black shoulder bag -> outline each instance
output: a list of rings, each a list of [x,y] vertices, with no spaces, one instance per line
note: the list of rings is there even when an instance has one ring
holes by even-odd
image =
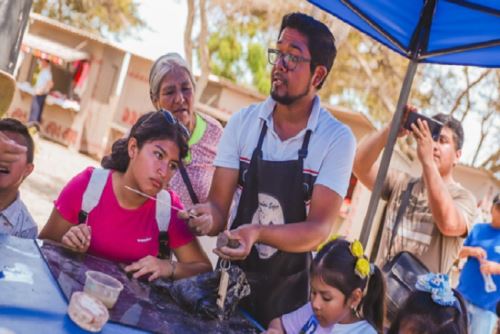
[[[428,268],[418,259],[412,253],[405,251],[401,251],[384,264],[382,271],[386,281],[387,289],[386,301],[387,311],[387,317],[389,321],[393,321],[399,309],[401,309],[407,298],[415,290],[415,285],[418,276],[429,272]],[[397,213],[393,228],[388,251],[389,257],[393,246],[394,239],[397,233],[397,229],[405,211],[408,205],[411,192],[416,181],[410,181],[402,197],[399,209]]]

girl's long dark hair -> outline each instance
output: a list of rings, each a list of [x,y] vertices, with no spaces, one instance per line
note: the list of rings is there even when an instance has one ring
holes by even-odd
[[[128,143],[131,138],[135,138],[139,149],[147,142],[155,140],[162,140],[167,139],[173,141],[179,147],[180,155],[179,159],[185,158],[188,152],[187,135],[184,134],[179,123],[169,123],[161,111],[151,112],[142,115],[132,127],[129,134],[126,138],[119,139],[113,143],[111,153],[103,158],[101,162],[102,168],[111,169],[121,172],[125,172],[128,167],[130,159],[128,152]]]
[[[422,334],[468,334],[468,328],[467,310],[463,299],[459,292],[453,290],[454,294],[458,301],[459,307],[455,306],[443,306],[438,304],[433,301],[430,293],[421,291],[415,291],[410,295],[404,305],[399,311],[387,334],[398,334],[403,324],[409,324],[415,333]]]
[[[385,308],[384,298],[385,296],[385,286],[384,279],[381,272],[375,265],[374,270],[367,278],[362,278],[355,273],[355,268],[357,259],[352,253],[350,249],[351,242],[343,239],[337,239],[326,244],[319,252],[314,259],[311,269],[311,275],[319,277],[327,284],[341,291],[345,296],[347,300],[355,289],[358,288],[365,292],[357,311],[360,311],[363,318],[371,324],[376,329],[378,333],[382,333]]]

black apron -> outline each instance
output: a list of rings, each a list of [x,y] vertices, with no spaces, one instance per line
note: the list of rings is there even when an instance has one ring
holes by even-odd
[[[298,160],[282,161],[267,161],[262,159],[262,144],[268,127],[264,121],[257,146],[253,153],[250,163],[240,162],[239,183],[243,188],[236,216],[231,226],[234,229],[244,224],[264,222],[264,225],[285,223],[286,224],[300,222],[306,219],[306,203],[311,197],[312,189],[315,179],[303,173],[303,162],[306,156],[311,130],[306,131],[302,146],[298,153]],[[258,321],[266,327],[273,318],[292,311],[306,303],[309,296],[309,269],[312,257],[310,252],[300,253],[291,253],[280,251],[265,245],[256,244],[252,248],[251,252],[245,260],[236,262],[246,273],[251,286],[251,295],[243,300],[240,305],[245,309]]]

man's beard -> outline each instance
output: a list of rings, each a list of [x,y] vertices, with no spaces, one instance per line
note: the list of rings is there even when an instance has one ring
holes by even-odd
[[[303,92],[296,95],[292,96],[288,94],[281,96],[276,93],[271,86],[271,93],[270,91],[271,96],[276,102],[281,104],[284,105],[290,105],[292,104],[303,97],[309,94],[310,90],[311,80],[311,76],[308,81],[307,85],[304,91]]]

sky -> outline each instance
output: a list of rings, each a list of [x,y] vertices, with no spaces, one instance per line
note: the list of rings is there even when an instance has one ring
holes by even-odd
[[[183,37],[187,13],[187,6],[184,0],[139,0],[139,16],[146,21],[150,29],[144,29],[135,34],[139,36],[142,40],[138,40],[132,37],[123,38],[120,44],[133,51],[149,58],[154,59],[167,52],[177,52],[184,56]]]
[[[171,52],[177,52],[183,56],[184,54],[183,37],[187,13],[187,6],[185,1],[181,0],[139,0],[139,14],[147,23],[150,29],[143,29],[134,34],[141,39],[130,37],[122,39],[121,44],[126,48],[134,52],[154,60],[164,53]],[[464,125],[466,138],[462,154],[461,162],[466,163],[470,163],[474,154],[479,138],[480,127],[478,120],[467,120]]]

